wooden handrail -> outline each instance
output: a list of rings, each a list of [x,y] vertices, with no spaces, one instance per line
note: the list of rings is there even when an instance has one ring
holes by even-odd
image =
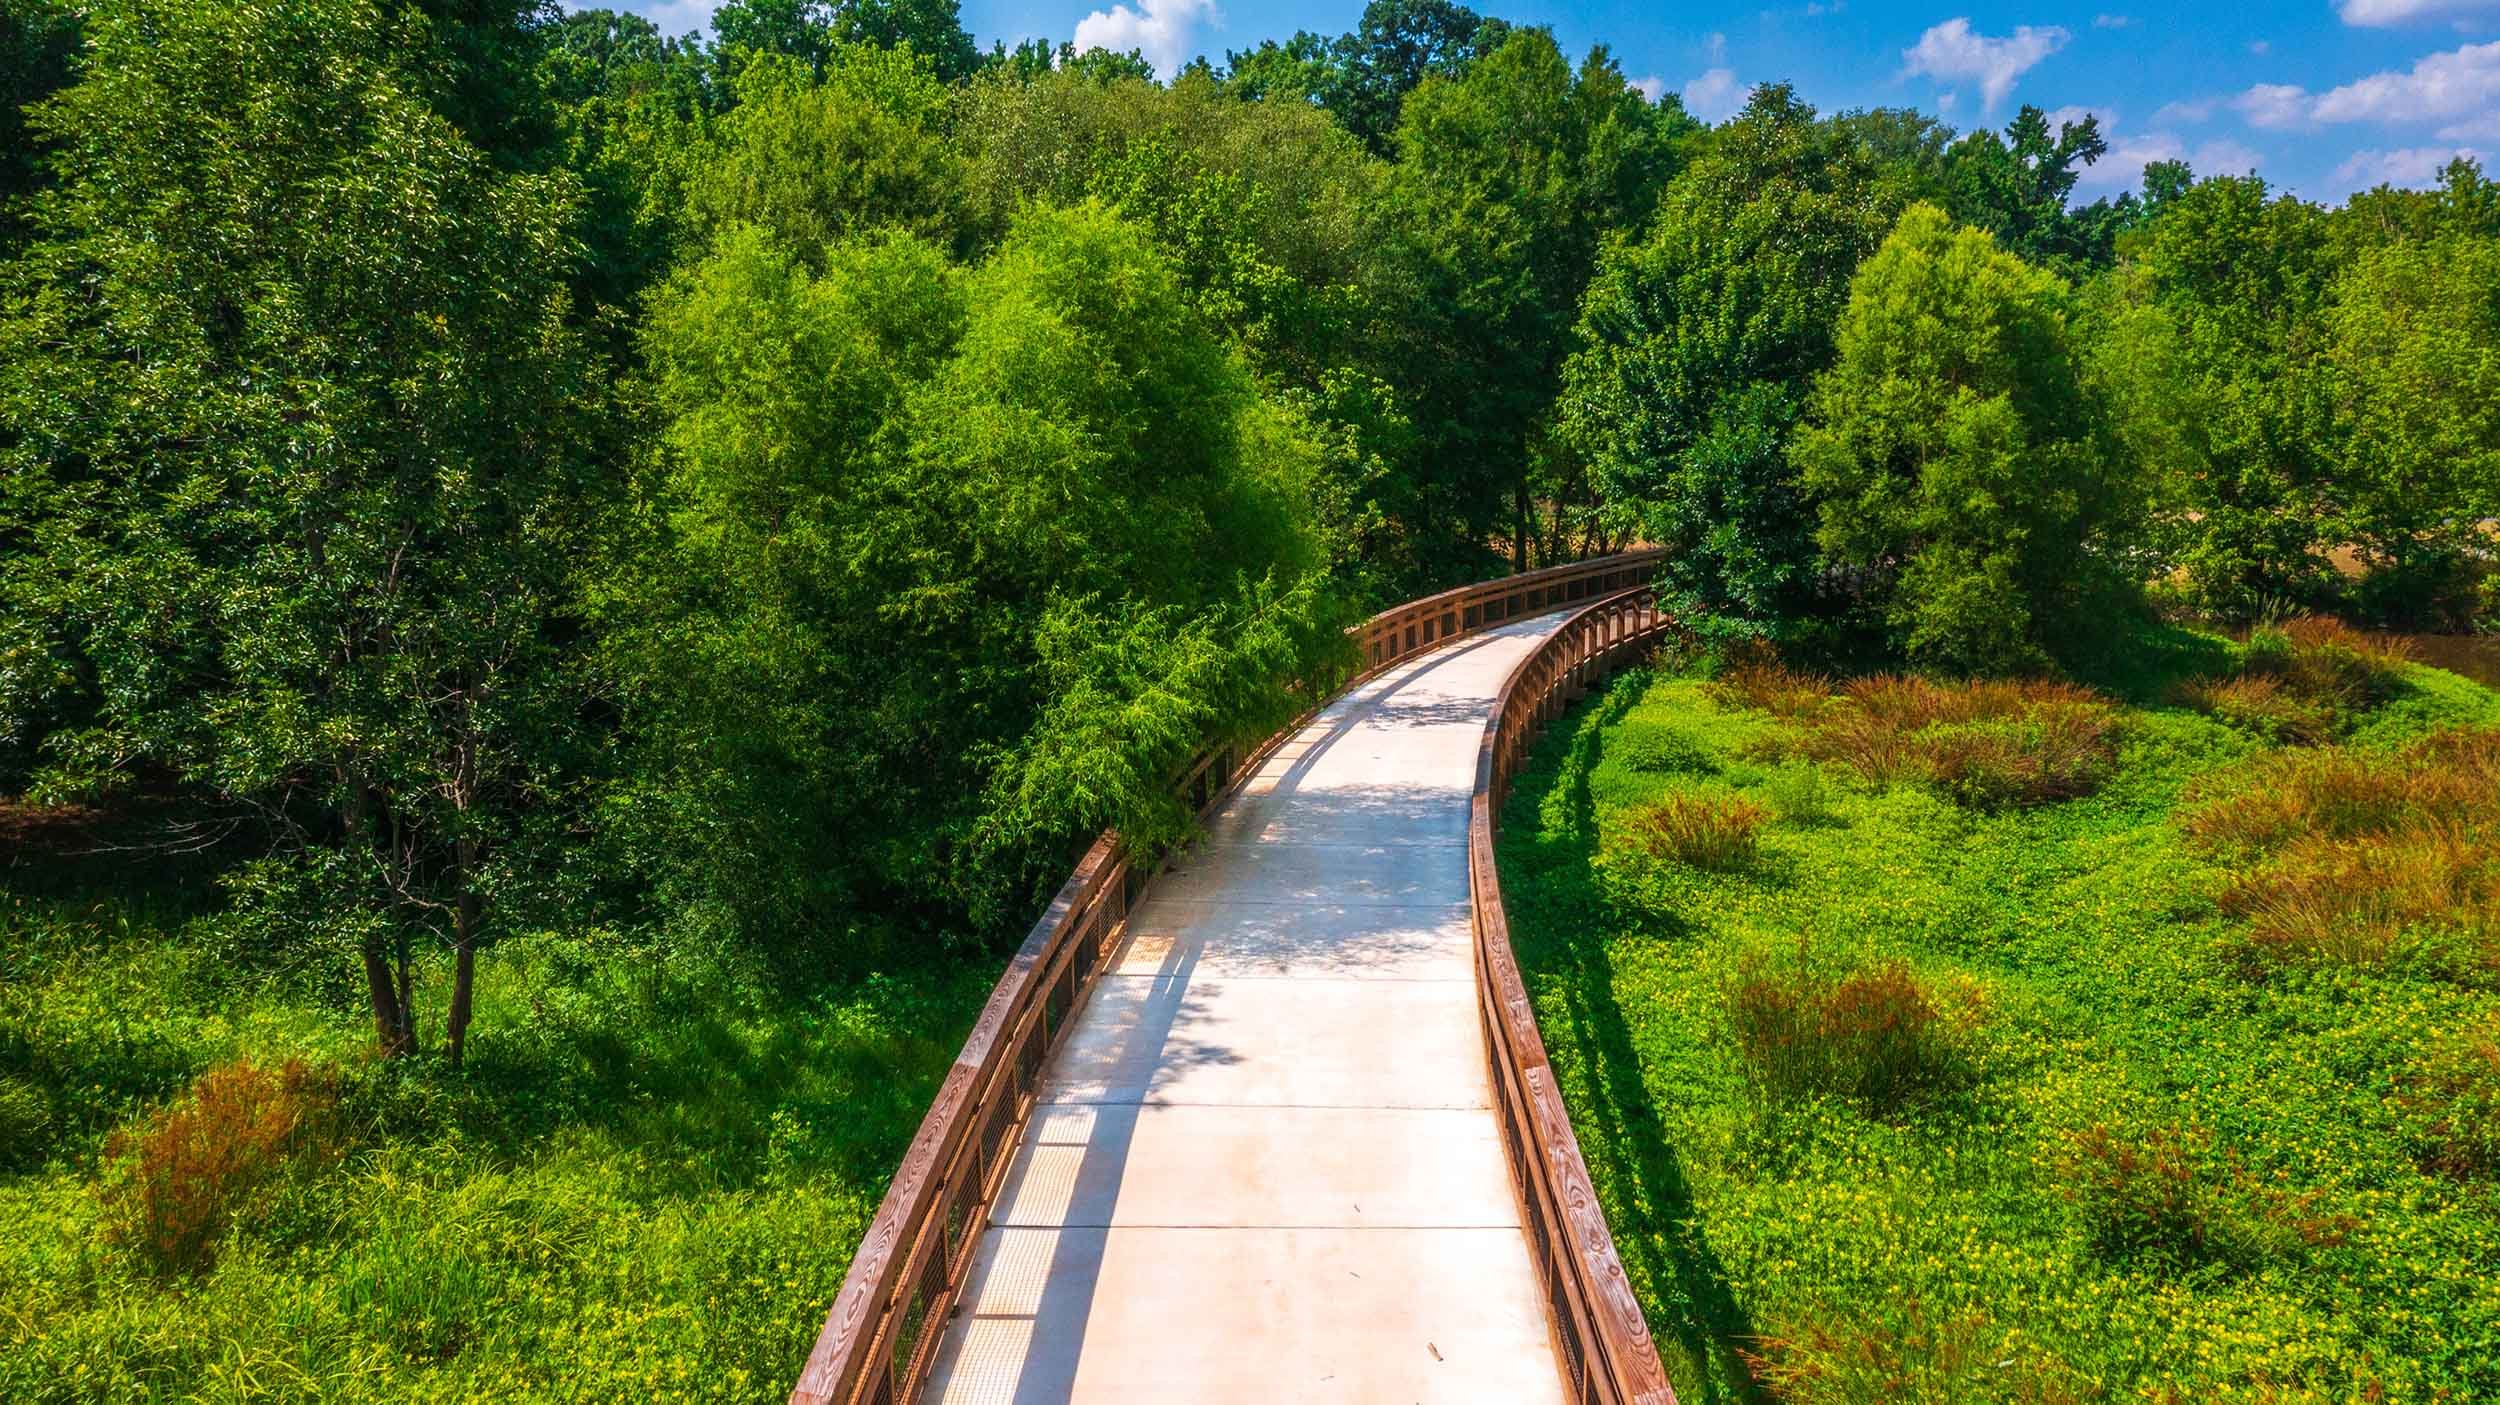
[[[916,1398],[961,1287],[989,1208],[1011,1161],[1046,1061],[1113,950],[1129,910],[1152,880],[1111,830],[1096,839],[1011,960],[933,1101],[859,1247],[791,1397],[792,1405],[896,1405]],[[1386,610],[1349,629],[1362,661],[1353,682],[1453,638],[1579,601],[1613,595],[1649,577],[1662,553],[1647,550],[1540,570],[1447,591]],[[1211,745],[1182,770],[1175,789],[1202,815],[1215,808],[1266,755],[1300,728],[1299,720],[1254,747]],[[1593,1397],[1670,1401],[1672,1395]]]
[[[1577,612],[1514,669],[1499,693],[1481,742],[1470,819],[1468,850],[1480,1011],[1503,1136],[1535,1263],[1548,1298],[1550,1325],[1574,1400],[1587,1405],[1674,1405],[1675,1399],[1638,1301],[1628,1283],[1551,1068],[1512,948],[1494,851],[1499,811],[1537,733],[1618,664],[1652,649],[1675,628],[1645,584],[1607,597]]]

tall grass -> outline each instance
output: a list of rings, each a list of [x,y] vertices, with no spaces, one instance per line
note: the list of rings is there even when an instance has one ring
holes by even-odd
[[[1709,870],[1735,870],[1753,861],[1758,853],[1758,831],[1771,814],[1765,807],[1742,796],[1672,793],[1656,802],[1626,810],[1616,821],[1615,845],[1655,859],[1665,859]]]
[[[1726,991],[1725,1004],[1740,1053],[1760,1084],[1781,1093],[1829,1093],[1879,1111],[1895,1111],[1920,1093],[1951,1081],[1959,1071],[1949,1030],[1924,981],[1903,961],[1881,957],[1836,970],[1801,950],[1776,952],[1756,950],[1746,954]]]
[[[2277,744],[2310,745],[2325,743],[2356,718],[2401,693],[2411,653],[2403,641],[2364,633],[2331,618],[2303,617],[2253,631],[2240,653],[2238,672],[2230,676],[2203,676],[2184,681],[2174,691],[2174,701]]]
[[[2500,728],[2441,731],[2395,753],[2342,748],[2272,754],[2245,768],[2185,817],[2185,830],[2202,847],[2239,863],[2220,899],[2224,912],[2245,920],[2250,954],[2270,963],[2415,967],[2471,983],[2500,983]]]
[[[2085,687],[2053,681],[1978,680],[1958,682],[1886,675],[1850,681],[1824,705],[1786,712],[1796,726],[1777,746],[1811,760],[1844,765],[1875,785],[1915,784],[1930,787],[1967,807],[1990,810],[2036,805],[2088,795],[2101,786],[2116,763],[2117,709]],[[1716,694],[1723,706],[1761,694],[1780,700],[1776,685],[1763,681],[1745,690],[1732,685]]]

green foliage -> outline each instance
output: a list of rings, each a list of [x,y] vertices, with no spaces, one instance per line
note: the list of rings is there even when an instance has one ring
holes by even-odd
[[[501,905],[558,877],[550,832],[579,713],[558,687],[569,574],[599,495],[583,461],[582,417],[598,403],[595,364],[571,321],[578,185],[567,175],[508,173],[433,107],[458,98],[460,73],[421,17],[358,0],[261,10],[153,0],[91,14],[85,75],[39,117],[57,143],[60,190],[38,210],[42,238],[18,269],[0,389],[13,429],[0,530],[16,543],[0,583],[14,620],[46,622],[11,645],[73,662],[86,724],[53,732],[44,787],[58,796],[115,788],[139,765],[157,765],[260,815],[271,853],[237,893],[287,940],[362,951],[385,1044],[413,1042],[404,952],[429,932],[471,954]],[[465,1017],[466,975],[451,997],[445,1037],[456,1054]]]
[[[2500,236],[2449,235],[2422,242],[2391,243],[2367,249],[2338,271],[2333,283],[2328,380],[2345,446],[2334,488],[2336,533],[2363,556],[2375,614],[2401,625],[2458,627],[2471,622],[2469,554],[2490,549],[2486,523],[2500,517]]]
[[[1740,961],[1725,993],[1728,1019],[1741,1055],[1766,1090],[1787,1095],[1825,1094],[1848,1099],[1880,1114],[1895,1113],[1915,1098],[1949,1084],[1958,1072],[1947,1021],[1918,975],[1898,959],[1836,963],[1801,946],[1793,950],[1748,952]]]
[[[1588,458],[1603,501],[1643,540],[1671,549],[1660,582],[1703,628],[1723,620],[1740,632],[1784,634],[1817,612],[1823,564],[1815,545],[1813,509],[1789,463],[1787,445],[1811,377],[1829,364],[1853,272],[1887,235],[1906,196],[1899,173],[1883,166],[1848,127],[1821,121],[1785,87],[1765,86],[1735,120],[1717,130],[1686,172],[1669,185],[1656,221],[1638,241],[1610,245],[1580,307],[1580,350],[1565,371],[1559,413],[1567,438]]]
[[[0,6],[0,258],[12,254],[23,235],[21,204],[44,184],[38,163],[44,145],[28,124],[28,111],[67,83],[79,43],[78,14],[52,0],[9,0]]]
[[[2133,214],[2133,200],[2115,211],[2105,201],[2087,209],[2071,208],[2071,195],[2083,171],[2108,153],[2096,116],[2087,113],[2080,122],[2061,122],[2053,134],[2042,110],[2025,104],[2001,135],[1981,129],[1954,144],[1943,159],[1944,206],[1957,221],[1987,231],[2001,248],[2030,263],[2073,276],[2111,263],[2115,233]]]
[[[2108,330],[2093,339],[2094,380],[2106,390],[2129,450],[2154,476],[2157,510],[2149,519],[2162,554],[2182,570],[2193,606],[2222,617],[2247,620],[2275,600],[2319,601],[2331,592],[2322,530],[2338,507],[2324,481],[2335,452],[2328,384],[2318,365],[2327,340],[2319,322],[2330,276],[2323,212],[2287,196],[2271,199],[2263,182],[2252,177],[2207,179],[2163,202],[2162,215],[2145,228],[2102,313]]]
[[[2158,705],[2127,711],[2118,762],[2098,794],[2058,806],[1977,814],[1915,788],[1835,787],[1828,824],[1763,828],[1756,862],[1734,873],[1606,861],[1601,844],[1622,815],[1676,796],[1768,796],[1779,773],[1761,749],[1779,718],[1715,705],[1702,678],[1670,675],[1625,680],[1555,726],[1515,788],[1498,841],[1513,942],[1614,1239],[1681,1398],[1738,1400],[1767,1380],[1800,1400],[2351,1399],[2471,1398],[2500,1388],[2487,1345],[2500,1325],[2485,1266],[2499,1230],[2485,1172],[2451,1169],[2447,1141],[2486,1092],[2492,992],[2394,969],[2250,972],[2234,940],[2245,925],[2213,905],[2230,869],[2181,839],[2191,788],[2262,750],[2262,744],[2191,713]],[[1856,1098],[1784,1092],[1851,1086],[1864,1067],[1821,1039],[1776,1043],[1763,1032],[1803,1028],[1852,971],[1910,973],[1934,1021],[1858,1021],[1870,1029],[1926,1028],[1949,1051],[1948,1076],[1884,1110]],[[2410,685],[2439,706],[2391,702],[2369,722],[2374,745],[2401,747],[2438,724],[2500,722],[2500,697],[2417,669]],[[1705,750],[1707,765],[1648,769],[1630,741],[1670,731]],[[2182,639],[2138,652],[2193,670],[2222,645]],[[1742,1027],[1729,996],[1751,978],[1769,985]]]
[[[920,240],[893,234],[831,245],[819,274],[758,229],[729,236],[655,305],[647,348],[668,427],[651,541],[636,544],[605,593],[620,677],[654,747],[647,782],[628,788],[619,817],[668,887],[728,903],[746,933],[814,966],[861,959],[815,936],[855,925],[859,906],[995,923],[1020,910],[1061,864],[1067,839],[1115,821],[1147,841],[1175,830],[1160,781],[1205,739],[1252,730],[1277,716],[1286,680],[1333,662],[1332,604],[1313,584],[1321,555],[1304,522],[1315,452],[1292,412],[1262,398],[1141,232],[1098,206],[1026,213],[986,263],[960,272]]]
[[[1942,212],[1923,204],[1906,211],[1897,230],[1857,274],[1838,334],[1838,361],[1818,379],[1793,456],[1807,490],[1820,499],[1820,541],[1836,560],[1891,576],[1877,595],[1904,654],[1922,664],[1986,673],[2030,670],[2108,617],[2095,584],[2116,575],[2114,533],[2126,528],[2125,481],[2098,406],[2077,371],[2063,283],[1997,249],[1986,233],[1954,227]]]
[[[734,948],[681,941],[658,947],[613,933],[535,934],[508,942],[481,994],[474,1054],[458,1073],[435,1063],[374,1064],[368,1026],[325,1000],[236,976],[212,919],[183,915],[215,904],[213,887],[140,892],[110,865],[87,863],[78,884],[45,883],[25,865],[0,874],[0,1075],[59,1099],[54,1164],[0,1180],[0,1397],[25,1400],[186,1394],[223,1400],[294,1391],[328,1400],[573,1399],[583,1392],[729,1401],[782,1393],[807,1350],[891,1173],[989,988],[992,971],[914,966],[804,996],[773,989]],[[175,1107],[194,1078],[237,1057],[338,1065],[337,1155],[291,1162],[217,1238],[214,1260],[170,1291],[135,1253],[112,1246],[93,1167],[119,1127],[139,1133]]]
[[[1329,39],[1303,30],[1282,44],[1264,40],[1256,50],[1227,54],[1227,84],[1243,98],[1315,104],[1332,115],[1343,128],[1384,156],[1391,153],[1406,96],[1430,77],[1460,74],[1475,60],[1502,47],[1514,32],[1508,22],[1484,17],[1452,0],[1369,0],[1354,31]]]
[[[864,229],[897,228],[941,242],[964,227],[962,163],[938,136],[948,103],[947,92],[925,60],[907,52],[846,45],[834,51],[818,79],[789,61],[765,57],[744,68],[736,82],[738,105],[711,126],[705,142],[690,160],[685,189],[685,219],[699,238],[749,223],[769,230],[782,245],[812,261],[827,245]]]
[[[1679,110],[1650,108],[1600,47],[1575,72],[1545,31],[1520,29],[1454,77],[1427,78],[1406,101],[1397,131],[1397,197],[1425,293],[1411,382],[1418,425],[1432,445],[1436,516],[1457,526],[1441,535],[1479,541],[1499,530],[1507,506],[1516,568],[1528,566],[1527,454],[1540,421],[1549,415],[1579,307],[1606,234],[1645,222],[1673,165],[1684,126]]]

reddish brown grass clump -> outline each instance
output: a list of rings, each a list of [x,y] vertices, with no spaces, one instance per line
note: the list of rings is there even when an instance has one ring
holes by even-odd
[[[1719,706],[1733,710],[1750,709],[1763,711],[1783,720],[1805,719],[1821,711],[1832,698],[1833,688],[1828,679],[1791,669],[1765,654],[1743,658],[1707,683],[1706,692]]]
[[[1840,703],[1815,715],[1793,745],[1808,758],[1845,764],[1876,785],[1908,783],[1931,785],[1959,803],[1985,809],[2045,803],[2091,794],[2106,780],[2116,763],[2116,709],[2088,689],[2058,682],[1985,680],[1949,684],[1917,677],[1878,676],[1850,683]]]
[[[2205,1131],[2170,1125],[2126,1132],[2098,1124],[2076,1137],[2063,1167],[2067,1195],[2083,1209],[2096,1250],[2111,1256],[2145,1255],[2188,1266],[2216,1262],[2244,1267],[2297,1251],[2301,1246],[2324,1247],[2342,1243],[2361,1228],[2356,1216],[2322,1208],[2323,1192],[2293,1192],[2269,1184],[2250,1170],[2236,1151],[2219,1152]]]
[[[1741,1053],[1763,1083],[1787,1093],[1824,1092],[1846,1097],[1880,1111],[1898,1107],[1922,1090],[1950,1081],[1959,1066],[1943,1017],[1917,974],[1899,959],[1878,959],[1837,974],[1812,965],[1803,957],[1775,958],[1758,951],[1746,956],[1727,992],[1727,1006]]]
[[[2186,830],[2202,847],[2246,861],[2221,898],[2224,912],[2247,920],[2251,952],[2281,963],[2412,964],[2463,980],[2500,980],[2500,728],[2441,732],[2395,755],[2339,748],[2266,757],[2235,776],[2235,789],[2189,813]]]
[[[1938,1320],[1913,1299],[1800,1322],[1758,1339],[1753,1350],[1738,1349],[1752,1375],[1776,1400],[1799,1405],[1854,1405],[1868,1401],[1955,1401],[1984,1399],[2020,1405],[2077,1405],[2095,1397],[2072,1367],[2011,1334],[1985,1314],[1975,1310]]]
[[[1618,822],[1622,843],[1653,858],[1669,859],[1705,869],[1732,870],[1751,862],[1758,853],[1757,833],[1770,814],[1764,806],[1743,797],[1679,794],[1625,812]]]
[[[227,1226],[251,1211],[288,1167],[328,1148],[337,1104],[336,1080],[295,1058],[274,1069],[244,1059],[209,1069],[196,1080],[186,1098],[152,1116],[142,1128],[117,1134],[107,1146],[108,1158],[119,1163],[118,1174],[106,1182],[108,1236],[164,1271],[205,1268]]]
[[[2251,633],[2236,677],[2193,679],[2176,689],[2175,701],[2278,744],[2311,745],[2326,743],[2349,718],[2385,702],[2401,690],[2409,652],[2403,641],[2367,634],[2332,618],[2305,617]]]

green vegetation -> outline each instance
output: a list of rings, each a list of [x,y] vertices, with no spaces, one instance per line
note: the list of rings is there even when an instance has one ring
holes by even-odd
[[[2460,159],[2433,191],[2372,190],[2333,210],[2164,162],[2133,193],[2076,206],[2077,179],[2110,149],[2094,118],[1960,133],[1914,111],[1819,113],[1774,83],[1715,129],[1632,83],[1611,56],[1446,0],[1374,0],[1354,25],[1157,75],[1140,55],[973,43],[952,0],[727,0],[704,36],[531,0],[0,0],[0,1397],[539,1398],[778,1395],[977,997],[1083,844],[1108,824],[1149,850],[1187,832],[1167,781],[1202,746],[1259,735],[1345,675],[1344,622],[1445,586],[1643,541],[1670,548],[1662,589],[1695,634],[1751,662],[1606,742],[1607,811],[1557,840],[1553,883],[1618,916],[1733,893],[1680,1017],[1743,1027],[1703,1086],[1785,1088],[1778,1122],[1696,1103],[1718,1164],[1812,1164],[1861,1120],[1998,1115],[2035,1027],[2114,1068],[2018,1158],[2079,1217],[2110,1264],[2174,1251],[2282,1346],[2304,1307],[2286,1264],[2427,1248],[2382,1337],[2324,1325],[2308,1350],[2342,1362],[2416,1327],[2439,1347],[2350,1372],[2453,1383],[2494,1350],[2436,1298],[2475,1218],[2436,1197],[2491,1166],[2492,1026],[2465,1018],[2493,960],[2488,820],[2435,779],[2489,766],[2424,729],[2483,704],[2398,662],[2354,626],[2466,630],[2500,621],[2500,187]],[[2003,1308],[2048,1335],[1998,1351],[1966,1275],[1866,1315],[1839,1279],[1815,1301],[1781,1299],[1760,1377],[1805,1392],[2046,1352],[2167,1364],[2160,1290],[2121,1311],[2019,1297]],[[2124,1104],[2156,1049],[2273,1070],[2327,1009],[2416,1062],[2353,1064],[2380,1114],[2298,1083],[2277,1126],[2246,1109]],[[1832,917],[1916,911],[1921,945],[1859,950],[1771,931],[1808,871]],[[1714,1372],[1751,1336],[1662,1230],[1642,1281],[1692,1298]],[[2394,1173],[2331,1138],[2364,1123],[2437,1176],[2399,1232],[2375,1201]],[[1563,1027],[1641,1076],[1622,1016],[1560,1011]],[[1895,1191],[1938,1173],[1915,1137],[1861,1164]],[[1653,1137],[1626,1163],[1663,1205],[1683,1203]],[[2244,648],[2150,628],[2153,614],[2254,630]],[[1829,1201],[1840,1259],[1891,1229]],[[2145,681],[2126,708],[2054,677]],[[2228,787],[2263,752],[2269,810]]]
[[[12,1400],[285,1397],[348,1401],[614,1397],[750,1400],[784,1393],[892,1170],[990,985],[988,970],[904,970],[801,996],[785,995],[735,952],[658,947],[618,932],[510,937],[480,988],[473,1053],[456,1076],[432,1061],[375,1061],[371,1026],[338,998],[336,970],[273,983],[254,975],[202,863],[134,883],[120,857],[64,858],[95,836],[54,835],[0,876],[0,1134],[11,1163],[0,1187],[0,1395]]]
[[[2329,673],[2334,630],[2298,624],[2246,646],[2175,632],[2136,639],[2137,669],[2097,695],[2069,685],[1823,680],[1760,660],[1718,669],[1701,660],[1624,678],[1548,736],[1510,804],[1500,850],[1514,941],[1600,1194],[1681,1398],[1700,1401],[2461,1400],[2500,1390],[2500,1309],[2487,1288],[2500,1230],[2489,1133],[2499,1015],[2500,696],[2437,670],[2372,662],[2381,685],[2336,703],[2331,736],[2298,745],[2164,699],[2187,676],[2295,677]],[[1766,813],[1741,859],[1644,843],[1650,815]],[[1974,737],[2006,783],[1959,784]],[[2089,727],[2100,761],[2078,773],[2071,729]]]

